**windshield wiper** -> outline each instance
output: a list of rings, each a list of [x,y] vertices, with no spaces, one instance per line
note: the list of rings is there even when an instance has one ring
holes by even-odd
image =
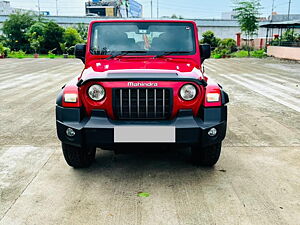
[[[123,56],[131,53],[147,53],[147,51],[120,51],[122,52],[118,52],[114,54],[113,54],[110,56],[106,58],[106,60],[110,60],[111,59],[119,56]]]
[[[165,56],[172,55],[173,54],[177,54],[190,53],[190,51],[167,51],[159,55],[157,55],[153,58],[159,58]]]

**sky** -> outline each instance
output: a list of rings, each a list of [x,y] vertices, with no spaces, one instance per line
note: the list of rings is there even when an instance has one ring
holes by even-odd
[[[185,18],[204,18],[217,19],[221,18],[222,12],[228,12],[232,10],[233,6],[233,0],[158,0],[159,4],[159,16],[170,16],[174,14],[179,15]],[[40,1],[40,6],[42,11],[50,11],[51,15],[56,15],[56,1],[57,1],[59,10],[58,11],[59,15],[81,16],[85,14],[84,3],[85,5],[86,0],[10,0],[12,7],[29,9],[38,11],[37,10],[38,1]],[[275,11],[281,14],[287,14],[288,10],[288,4],[289,0],[274,0]],[[261,0],[262,8],[261,10],[262,16],[266,16],[270,15],[272,7],[272,0]],[[144,9],[143,11],[144,17],[151,17],[151,0],[136,0],[143,5]],[[291,0],[291,14],[300,14],[300,0]],[[153,17],[157,17],[157,0],[153,0]]]

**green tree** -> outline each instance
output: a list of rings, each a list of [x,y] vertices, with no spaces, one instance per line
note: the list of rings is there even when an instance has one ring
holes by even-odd
[[[235,8],[232,10],[236,12],[236,18],[237,18],[241,28],[241,31],[245,33],[247,38],[248,55],[250,56],[249,39],[253,37],[253,35],[257,34],[258,28],[259,30],[258,18],[260,14],[259,11],[261,4],[260,5],[260,0],[237,0],[235,3]]]
[[[60,44],[58,44],[63,42],[63,36],[65,29],[56,23],[52,21],[51,21],[45,24],[44,37],[44,51],[48,52],[49,51],[55,49],[60,49]]]
[[[67,47],[75,46],[77,44],[83,42],[82,38],[81,37],[77,30],[74,28],[70,27],[66,29],[63,35],[63,38],[65,42]]]
[[[35,53],[39,53],[40,49],[43,47],[44,43],[44,42],[45,24],[41,22],[36,22],[31,26],[27,32],[27,36],[30,43],[30,47],[34,50]]]
[[[40,36],[43,36],[45,31],[45,23],[39,22],[34,23],[32,26],[31,26],[27,32],[27,36],[32,38],[36,38]]]
[[[12,50],[17,51],[21,50],[25,51],[29,51],[30,49],[30,44],[29,42],[26,34],[28,30],[35,21],[35,16],[30,13],[24,13],[18,12],[10,15],[8,19],[3,24],[3,33],[6,39],[6,43],[8,47]]]
[[[228,38],[221,40],[219,44],[219,48],[222,49],[227,49],[231,52],[230,53],[236,52],[234,51],[237,51],[237,45],[235,40],[231,38]]]
[[[0,56],[4,56],[7,57],[10,51],[10,49],[9,48],[4,46],[4,44],[0,42]]]
[[[87,40],[88,32],[88,27],[87,25],[83,23],[79,23],[75,28],[79,34],[82,40],[86,41]]]
[[[282,38],[282,41],[291,42],[295,41],[297,38],[297,33],[292,29],[290,29],[285,32],[283,34],[281,38]]]
[[[6,39],[4,35],[0,35],[0,43],[2,43],[6,42]]]
[[[219,43],[222,40],[218,38],[217,38],[212,31],[209,30],[205,32],[202,35],[202,40],[201,38],[200,43],[205,44],[210,44],[213,49],[217,47],[218,47]]]
[[[4,47],[2,43],[0,43],[0,57],[4,55]]]
[[[41,42],[37,39],[32,39],[30,42],[30,46],[34,51],[34,53],[38,53],[40,49],[41,45]]]
[[[228,56],[232,53],[236,51],[237,51],[237,47],[236,42],[235,40],[230,38],[225,38],[227,39],[220,40],[217,48],[213,51],[213,55],[219,55],[221,57]]]
[[[72,46],[68,47],[66,43],[67,42],[63,43],[60,43],[60,47],[62,51],[63,54],[69,54],[69,52],[73,49],[74,49],[75,46]]]
[[[185,19],[183,17],[179,15],[178,17],[176,14],[174,14],[170,17],[173,19]]]

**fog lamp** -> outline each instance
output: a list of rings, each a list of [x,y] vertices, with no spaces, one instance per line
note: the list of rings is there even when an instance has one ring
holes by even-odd
[[[71,128],[68,128],[66,131],[67,136],[72,137],[76,136],[75,135],[75,131]]]
[[[217,132],[217,129],[216,128],[212,128],[208,131],[208,135],[212,137],[216,136]]]

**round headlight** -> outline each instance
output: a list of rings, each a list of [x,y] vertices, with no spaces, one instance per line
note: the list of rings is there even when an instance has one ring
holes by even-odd
[[[182,87],[180,90],[180,94],[181,98],[187,101],[192,100],[196,97],[197,91],[196,87],[195,86],[190,84],[187,84],[183,86]]]
[[[99,101],[103,99],[105,96],[105,89],[100,85],[96,84],[91,86],[90,86],[88,90],[88,94],[91,99],[95,101]]]

